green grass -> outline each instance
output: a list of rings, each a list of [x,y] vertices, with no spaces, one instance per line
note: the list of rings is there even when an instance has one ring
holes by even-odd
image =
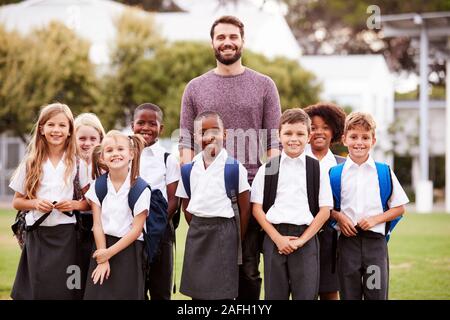
[[[389,298],[402,300],[407,299],[450,299],[450,214],[430,214],[426,215],[412,214],[407,214],[395,230],[389,243],[390,269],[390,283]],[[8,299],[19,259],[20,250],[10,230],[10,225],[14,218],[15,212],[8,210],[0,210],[0,299]],[[178,290],[182,266],[182,261],[187,228],[186,222],[183,218],[177,231],[176,281]],[[178,292],[173,297],[173,299],[189,299]]]

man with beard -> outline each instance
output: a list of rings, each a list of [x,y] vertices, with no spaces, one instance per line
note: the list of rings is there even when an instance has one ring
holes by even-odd
[[[242,65],[241,56],[244,43],[244,24],[234,16],[223,16],[215,21],[210,29],[211,44],[215,54],[217,67],[190,81],[186,87],[182,99],[180,122],[180,151],[181,163],[189,163],[195,154],[193,141],[194,121],[197,115],[206,111],[212,111],[221,114],[226,132],[226,138],[225,147],[229,154],[240,161],[248,171],[248,179],[251,184],[260,164],[260,156],[265,152],[268,158],[279,154],[279,143],[276,134],[281,113],[280,101],[276,86],[272,79],[249,68]],[[251,214],[248,226],[245,222],[242,232],[245,236],[243,243],[243,263],[239,269],[239,293],[238,300],[258,300],[260,295],[261,281],[259,270],[261,238],[262,234],[259,226]]]

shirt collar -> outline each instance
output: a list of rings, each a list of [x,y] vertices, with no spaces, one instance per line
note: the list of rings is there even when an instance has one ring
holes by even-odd
[[[337,162],[335,158],[335,156],[329,148],[328,151],[326,155],[319,161],[321,162],[325,160],[327,162],[331,162],[335,164],[337,164]],[[318,160],[317,158],[312,151],[311,145],[309,144],[307,144],[305,148],[305,154],[317,160]]]
[[[350,157],[349,155],[348,155],[345,162],[344,169],[347,169],[353,166],[358,167],[368,166],[374,169],[376,169],[375,161],[373,159],[371,155],[369,155],[368,159],[362,164],[360,166],[353,161]]]
[[[218,161],[225,162],[228,157],[228,154],[224,147],[222,149],[213,162],[214,163]],[[199,160],[203,161],[203,152],[204,151],[200,152],[195,156],[194,157],[192,161],[194,162]]]
[[[293,161],[297,162],[298,160],[301,164],[305,164],[306,159],[306,155],[305,152],[302,152],[298,157],[292,158],[287,155],[284,150],[281,153],[281,155],[280,164],[284,162],[285,160],[289,161]]]
[[[152,145],[144,148],[144,152],[148,153],[149,154],[154,156],[155,155],[160,151],[161,147],[159,141],[160,140],[156,140]]]

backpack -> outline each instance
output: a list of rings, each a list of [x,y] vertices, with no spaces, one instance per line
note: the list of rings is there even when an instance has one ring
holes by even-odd
[[[240,217],[238,205],[239,183],[239,162],[235,159],[231,157],[228,157],[225,163],[224,175],[225,185],[227,196],[231,201],[237,228],[238,238],[238,264],[241,265],[242,263],[242,246],[240,224]],[[191,198],[191,194],[190,177],[194,162],[189,163],[185,164],[181,167],[181,176],[184,188],[189,198]]]
[[[314,218],[320,210],[319,205],[320,173],[320,168],[319,161],[306,155],[306,171],[307,193],[309,208]],[[263,210],[266,214],[275,201],[277,190],[281,155],[272,159],[266,163],[265,174],[264,187]]]
[[[392,194],[393,187],[390,167],[386,164],[378,162],[375,162],[377,173],[380,193],[380,197],[382,204],[384,213],[389,209],[388,202]],[[334,201],[334,210],[339,211],[341,210],[341,179],[344,163],[343,163],[331,168],[329,172],[330,180]],[[397,224],[403,216],[399,216],[393,220],[386,223],[386,227],[385,232],[386,240],[389,241],[391,233]],[[330,224],[332,227],[336,227],[337,222],[333,219]]]
[[[149,184],[142,178],[138,177],[133,186],[131,186],[128,196],[128,204],[133,216],[134,207],[142,192],[147,188],[151,191],[151,198],[148,217],[147,215],[145,226],[147,231],[143,230],[145,251],[147,256],[147,263],[151,264],[159,253],[159,247],[168,223],[168,218],[167,214],[168,204],[162,193],[159,189],[152,190]],[[107,180],[108,172],[95,179],[95,192],[101,204],[107,194]]]

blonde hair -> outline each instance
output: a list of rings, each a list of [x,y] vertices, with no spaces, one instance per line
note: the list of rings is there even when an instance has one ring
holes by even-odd
[[[70,109],[67,105],[59,103],[54,103],[42,107],[39,116],[38,120],[33,129],[32,138],[27,148],[26,155],[20,166],[25,165],[26,171],[26,177],[24,183],[25,195],[28,199],[32,199],[36,198],[36,194],[40,186],[41,179],[43,174],[43,162],[47,159],[49,151],[47,141],[44,135],[41,134],[40,131],[47,121],[58,114],[62,113],[67,117],[69,124],[69,135],[64,144],[65,156],[64,160],[66,168],[64,177],[66,185],[69,183],[69,177],[71,177],[75,165],[76,145],[74,131],[74,121],[72,113]],[[18,170],[13,176],[14,177]]]
[[[100,137],[100,142],[102,141],[105,135],[105,131],[98,117],[93,113],[82,113],[76,117],[74,121],[75,131],[76,131],[82,126],[89,126],[95,129],[98,133]]]
[[[117,130],[110,130],[105,136],[105,138],[100,145],[96,146],[93,151],[92,163],[93,169],[92,174],[92,178],[95,179],[104,173],[110,172],[107,166],[102,160],[102,155],[105,145],[104,141],[108,138],[114,138],[120,137],[128,139],[129,143],[129,147],[133,154],[133,158],[131,166],[130,182],[133,186],[136,179],[139,175],[140,155],[142,151],[145,146],[145,139],[139,134],[135,134],[129,136]]]
[[[351,112],[347,117],[345,122],[344,131],[344,136],[350,130],[357,128],[355,127],[361,127],[365,129],[363,130],[369,131],[371,132],[373,137],[375,136],[376,123],[375,122],[373,118],[369,113],[359,112]]]

